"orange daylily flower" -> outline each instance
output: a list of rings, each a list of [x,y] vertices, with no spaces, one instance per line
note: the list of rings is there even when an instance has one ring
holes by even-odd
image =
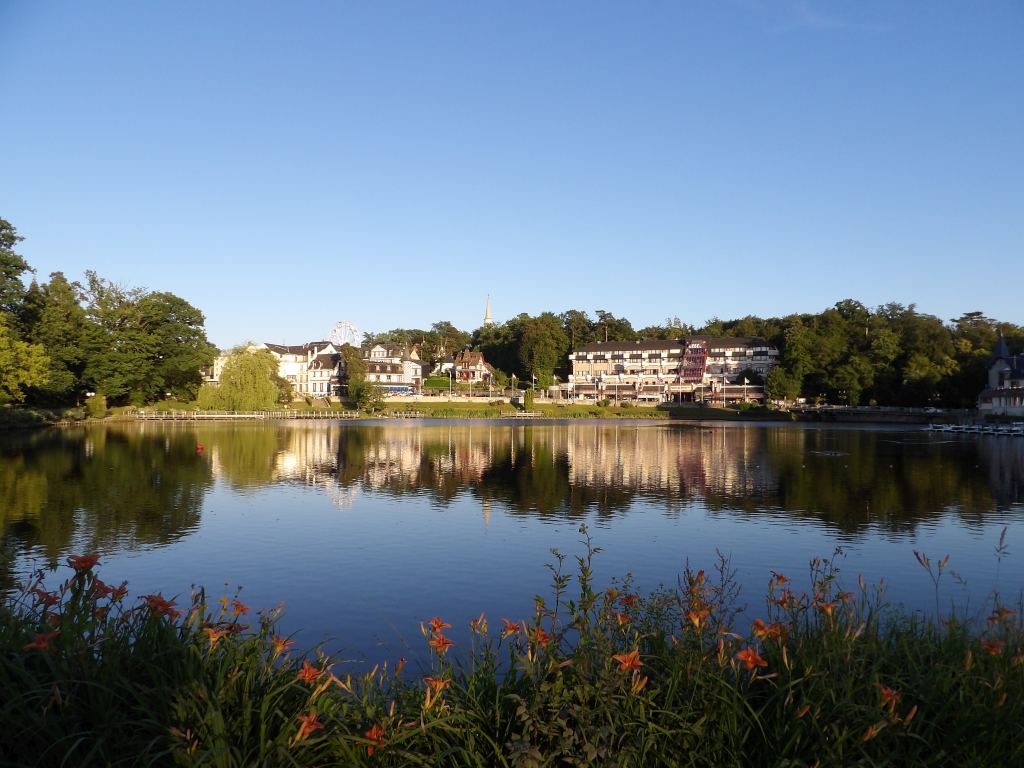
[[[444,628],[451,628],[450,624],[445,622],[439,617],[436,616],[427,623],[428,626],[434,634],[440,634]]]
[[[773,578],[771,582],[771,586],[779,586],[791,583],[792,580],[780,573],[772,571]]]
[[[67,558],[68,565],[78,572],[83,572],[91,570],[94,566],[98,564],[100,557],[98,554],[87,554],[85,555],[72,555]]]
[[[842,592],[835,596],[839,601],[845,603],[849,601],[853,596],[853,592]]]
[[[296,718],[300,721],[300,726],[296,737],[296,741],[300,741],[310,734],[320,729],[324,728],[324,724],[319,719],[317,713],[312,713],[305,715],[300,715]]]
[[[605,599],[610,602],[615,601],[619,595],[618,589],[613,588],[609,588],[605,594]]]
[[[385,730],[380,724],[375,724],[365,733],[365,737],[374,743],[366,747],[368,756],[372,756],[375,750],[383,745]]]
[[[147,607],[155,613],[173,618],[180,616],[181,612],[174,609],[175,601],[169,601],[157,594],[155,595],[144,595],[139,598],[145,602]]]
[[[505,639],[511,636],[519,633],[521,627],[517,624],[512,622],[506,618],[502,618],[503,627],[500,638]]]
[[[635,649],[629,653],[614,655],[611,658],[619,663],[619,671],[638,671],[643,665],[639,658],[639,649]]]
[[[310,663],[308,659],[304,659],[302,667],[297,674],[296,679],[308,684],[311,684],[317,681],[323,675],[323,671],[319,670]]]
[[[228,634],[228,631],[224,629],[219,629],[208,626],[203,628],[204,632],[208,635],[211,650],[215,646],[218,640]]]
[[[96,618],[101,620],[104,619],[109,611],[109,606],[100,606],[95,608],[94,615]]]
[[[59,630],[48,633],[41,633],[37,634],[32,642],[24,646],[24,650],[49,650],[51,642],[59,633]]]
[[[820,602],[816,604],[818,608],[830,618],[832,617],[834,610],[838,607],[838,603],[833,601],[834,602],[822,603]]]
[[[60,603],[60,598],[59,596],[36,587],[31,590],[32,594],[36,595],[38,601],[47,607],[51,607]]]
[[[614,615],[620,627],[631,623],[631,617],[627,614],[621,612],[615,611]]]
[[[400,658],[395,667],[394,673],[396,676],[400,674],[404,668],[407,662],[406,657],[400,657]]]
[[[751,670],[757,667],[767,667],[767,662],[758,654],[754,648],[749,647],[735,654],[735,658],[742,662],[745,666],[747,670]]]
[[[533,632],[533,640],[539,647],[543,648],[545,647],[555,640],[555,636],[547,632],[541,627],[536,627]]]
[[[488,630],[488,622],[483,612],[482,611],[478,618],[470,620],[469,624],[472,632],[480,634],[486,634]]]
[[[990,617],[988,619],[989,622],[994,623],[998,623],[1016,615],[1016,612],[1007,608],[1003,607],[994,610]]]
[[[274,655],[278,656],[287,651],[294,645],[294,641],[290,639],[286,639],[276,635],[272,639],[274,646]]]
[[[781,621],[776,621],[769,625],[765,625],[761,619],[755,619],[752,623],[751,629],[754,635],[761,639],[776,639],[781,638],[784,632],[784,626]]]
[[[900,692],[876,682],[875,686],[879,691],[881,699],[881,706],[889,708],[891,712],[900,703],[902,696]]]
[[[96,578],[93,583],[92,587],[96,599],[104,599],[110,597],[115,593],[116,589],[106,584],[100,579]]]
[[[439,655],[444,656],[449,648],[454,645],[453,641],[443,634],[439,633],[427,643],[434,648]]]
[[[250,610],[249,606],[237,599],[234,599],[231,604],[234,615],[240,615],[247,614]]]
[[[1004,641],[982,641],[981,644],[982,648],[990,655],[996,656],[1001,654],[1006,644]]]
[[[710,614],[710,610],[707,608],[689,612],[687,616],[691,622],[697,629],[701,628],[705,620]]]
[[[645,687],[648,682],[648,676],[640,677],[635,671],[631,688],[631,692],[635,695],[639,694],[641,690]]]
[[[450,685],[450,680],[443,678],[429,676],[424,678],[424,681],[430,689],[432,691],[436,694],[442,691]]]
[[[639,595],[633,594],[628,595],[624,595],[618,599],[622,606],[629,608],[635,607],[639,603],[640,599]]]

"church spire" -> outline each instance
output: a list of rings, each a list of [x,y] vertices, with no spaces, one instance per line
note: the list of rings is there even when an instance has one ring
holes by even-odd
[[[493,320],[491,315],[491,311],[490,298],[488,293],[486,305],[485,317],[483,322],[484,326],[488,326],[493,325]]]

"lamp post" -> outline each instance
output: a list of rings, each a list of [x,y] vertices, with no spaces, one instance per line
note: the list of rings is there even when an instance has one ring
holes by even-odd
[[[514,372],[511,377],[512,385],[512,390],[511,394],[510,399],[515,397],[516,385],[516,378]]]
[[[748,381],[745,375],[742,380],[743,388],[743,402],[746,403],[747,401],[746,388]]]
[[[449,402],[453,401],[452,400],[453,384],[453,378],[454,370],[453,368],[449,368],[448,372],[450,380],[449,397]]]

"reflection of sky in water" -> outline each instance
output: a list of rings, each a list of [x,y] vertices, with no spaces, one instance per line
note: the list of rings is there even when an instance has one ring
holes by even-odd
[[[158,531],[160,495],[149,500],[144,521],[90,514],[87,494],[67,499],[47,492],[50,504],[73,503],[63,541],[45,528],[49,518],[69,511],[45,506],[5,521],[5,539],[27,556],[78,551],[99,540],[108,580],[128,579],[134,594],[157,590],[186,596],[192,583],[204,584],[211,596],[244,584],[243,598],[256,607],[287,603],[285,629],[298,630],[305,645],[331,635],[329,647],[376,658],[403,654],[400,637],[407,637],[415,654],[423,649],[416,621],[439,613],[459,628],[483,609],[492,619],[528,615],[534,594],[547,594],[552,546],[571,556],[581,552],[579,525],[587,522],[602,553],[595,562],[599,585],[630,572],[644,591],[674,580],[688,559],[696,567],[713,568],[716,550],[730,556],[749,603],[748,617],[763,615],[763,589],[773,569],[805,585],[808,561],[843,546],[842,569],[851,588],[860,572],[870,581],[887,580],[889,599],[923,609],[934,604],[931,582],[912,556],[915,548],[937,559],[948,552],[965,588],[946,574],[940,600],[976,603],[993,588],[997,564],[993,549],[1005,524],[1013,552],[1023,515],[1021,443],[967,440],[946,443],[915,432],[734,427],[604,426],[587,424],[554,427],[412,426],[365,430],[327,426],[248,429],[171,430],[148,436],[129,433],[120,455],[113,436],[84,443],[66,439],[56,447],[65,452],[78,446],[83,462],[108,461],[96,477],[117,474],[113,464],[141,455],[147,462],[126,468],[174,499],[196,498],[195,518],[189,508],[165,524],[182,530]],[[1000,579],[1002,591],[1015,594],[1024,584],[1024,563],[1016,554],[1002,561]],[[45,447],[27,448],[18,465],[23,473],[48,459]],[[89,464],[61,474],[91,483]],[[132,537],[102,534],[103,524],[135,531]],[[123,488],[98,492],[97,509]],[[205,442],[207,455],[195,459],[195,441]],[[183,465],[194,466],[195,475],[172,476]],[[374,650],[376,641],[388,643],[391,651]]]

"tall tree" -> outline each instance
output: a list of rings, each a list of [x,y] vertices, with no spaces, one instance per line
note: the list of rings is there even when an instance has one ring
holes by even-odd
[[[219,385],[204,384],[199,391],[199,407],[235,411],[252,411],[272,408],[279,396],[279,388],[277,382],[278,366],[277,359],[267,349],[251,351],[237,350],[230,355],[221,372]]]
[[[166,292],[145,294],[139,301],[138,311],[141,328],[148,337],[148,351],[151,362],[150,379],[143,384],[146,399],[160,398],[167,391],[181,400],[192,400],[196,395],[201,382],[200,369],[211,365],[218,351],[207,339],[204,327],[205,318],[199,310],[180,297]]]
[[[42,347],[19,340],[15,335],[8,319],[0,315],[0,404],[23,401],[25,387],[39,387],[45,384],[49,362]]]
[[[28,263],[14,250],[17,244],[25,238],[18,235],[14,226],[4,219],[0,218],[0,310],[11,315],[15,315],[26,289],[20,280],[23,274],[32,271]]]
[[[44,387],[36,388],[30,395],[31,400],[46,403],[64,403],[76,401],[82,390],[81,381],[85,359],[83,349],[86,332],[86,314],[80,303],[82,287],[77,283],[69,283],[61,272],[51,273],[49,283],[37,287],[38,300],[31,326],[25,331],[29,340],[43,346],[50,361],[48,381]],[[37,295],[30,289],[29,296]]]

